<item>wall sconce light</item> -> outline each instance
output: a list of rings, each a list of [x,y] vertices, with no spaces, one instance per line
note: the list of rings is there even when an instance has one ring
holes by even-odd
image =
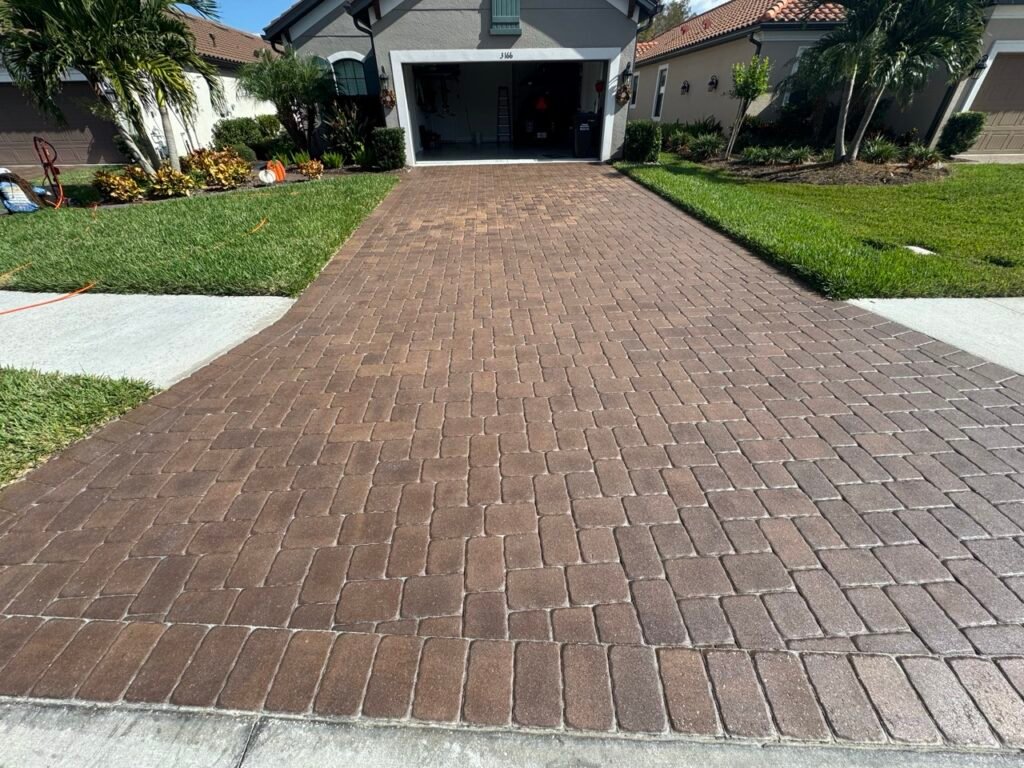
[[[978,79],[988,66],[989,55],[985,54],[976,64],[970,73],[970,77],[973,79]]]
[[[681,84],[680,89],[680,94],[685,94],[689,93],[690,89],[690,84],[688,80],[684,80]]]
[[[379,81],[381,90],[385,91],[389,90],[390,78],[382,64],[379,76]]]
[[[717,75],[712,75],[708,83],[708,90],[713,92],[717,90],[719,84],[719,80]]]

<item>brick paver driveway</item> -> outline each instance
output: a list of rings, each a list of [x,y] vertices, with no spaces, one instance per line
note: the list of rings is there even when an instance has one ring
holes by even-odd
[[[65,454],[0,495],[0,693],[524,726],[851,741],[1024,746],[1024,474],[1024,387],[1018,378],[859,310],[821,299],[604,166],[418,170],[408,176],[282,321],[206,369]]]

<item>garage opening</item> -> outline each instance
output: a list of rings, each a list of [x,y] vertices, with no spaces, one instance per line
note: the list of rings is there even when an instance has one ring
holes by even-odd
[[[552,161],[599,158],[601,152],[602,124],[607,61],[547,61],[539,62],[484,62],[404,65],[410,119],[417,162]]]

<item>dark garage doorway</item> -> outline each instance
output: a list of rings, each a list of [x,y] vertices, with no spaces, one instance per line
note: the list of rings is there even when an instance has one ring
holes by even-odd
[[[417,162],[502,161],[597,159],[600,155],[607,63],[603,61],[542,61],[534,62],[485,62],[406,65],[409,111]]]

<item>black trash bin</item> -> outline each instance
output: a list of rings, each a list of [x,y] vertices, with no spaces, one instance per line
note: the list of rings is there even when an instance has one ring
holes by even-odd
[[[598,115],[591,112],[581,112],[576,114],[574,124],[574,157],[596,157],[598,153]]]

